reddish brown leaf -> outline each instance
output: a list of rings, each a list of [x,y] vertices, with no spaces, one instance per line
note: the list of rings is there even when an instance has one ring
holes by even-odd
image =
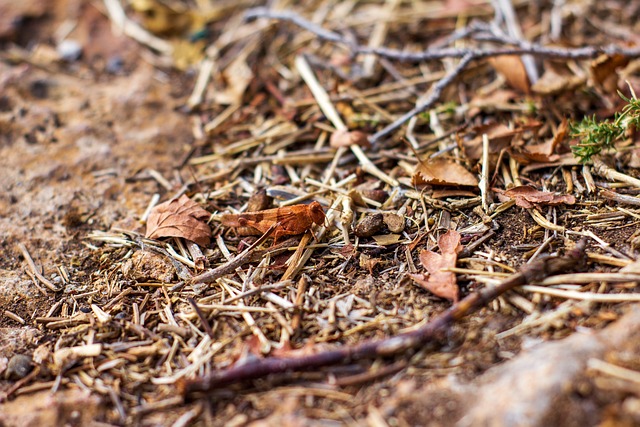
[[[504,192],[504,195],[511,199],[515,200],[516,205],[526,208],[532,208],[537,204],[555,205],[562,204],[575,204],[575,197],[572,195],[560,195],[550,192],[543,192],[538,190],[531,186],[524,185],[520,186],[514,187]]]
[[[441,159],[435,159],[424,161],[416,166],[412,179],[413,186],[426,185],[455,186],[477,186],[478,182],[477,177],[461,165],[452,161]]]
[[[211,214],[184,194],[178,199],[171,200],[158,205],[151,211],[147,223],[146,237],[155,239],[163,237],[181,237],[194,242],[205,247],[210,245],[211,231],[206,221],[210,218]]]
[[[439,237],[438,242],[441,254],[428,250],[423,250],[420,254],[420,261],[429,274],[410,274],[411,278],[422,287],[427,290],[440,297],[457,302],[459,294],[455,273],[444,271],[442,269],[455,267],[457,260],[457,254],[463,249],[460,243],[461,237],[457,231],[451,230]]]
[[[334,148],[347,147],[353,145],[358,145],[364,147],[370,147],[370,143],[368,139],[368,135],[366,133],[359,131],[350,131],[339,129],[332,134],[330,138],[330,146]]]
[[[531,87],[524,65],[520,57],[515,55],[503,55],[501,56],[493,57],[488,59],[489,64],[499,73],[503,75],[509,85],[522,93],[529,94]]]

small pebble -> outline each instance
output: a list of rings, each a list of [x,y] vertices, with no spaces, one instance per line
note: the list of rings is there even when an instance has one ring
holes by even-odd
[[[356,226],[354,231],[357,237],[370,237],[375,235],[383,228],[384,224],[383,219],[383,215],[379,213],[375,213],[377,214],[368,215],[358,222]]]
[[[69,62],[73,62],[79,59],[82,53],[82,46],[77,41],[68,39],[61,42],[57,47],[57,52],[61,59]]]
[[[30,356],[17,354],[12,356],[8,363],[6,370],[4,374],[5,379],[10,380],[18,380],[25,377],[33,368],[32,364],[32,360]]]

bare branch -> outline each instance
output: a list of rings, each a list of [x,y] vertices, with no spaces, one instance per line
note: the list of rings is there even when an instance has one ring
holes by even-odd
[[[455,80],[458,76],[474,58],[472,55],[463,57],[459,64],[434,85],[430,94],[424,101],[386,127],[369,138],[372,143],[378,142],[378,141],[387,136],[396,130],[406,122],[416,115],[428,109],[436,103],[440,99],[442,92],[449,84]]]
[[[292,12],[286,11],[276,11],[261,7],[248,10],[244,19],[269,18],[290,22],[312,33],[322,40],[344,45],[355,54],[373,54],[399,61],[410,62],[418,62],[436,60],[447,58],[461,58],[460,63],[433,87],[432,92],[426,100],[369,138],[374,143],[391,134],[414,116],[430,108],[440,99],[443,90],[474,60],[504,55],[531,55],[552,58],[560,58],[577,60],[594,58],[602,54],[611,55],[617,54],[630,58],[640,58],[640,47],[628,48],[612,44],[605,46],[591,46],[576,48],[563,48],[549,47],[510,37],[492,25],[484,23],[473,23],[457,32],[447,40],[448,43],[464,38],[493,42],[513,46],[487,49],[473,48],[431,47],[419,52],[410,52],[382,47],[370,47],[354,43],[337,33],[323,28]]]

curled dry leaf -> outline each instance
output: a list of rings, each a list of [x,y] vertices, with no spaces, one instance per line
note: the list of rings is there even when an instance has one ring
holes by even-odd
[[[444,271],[442,269],[455,267],[458,253],[462,250],[462,245],[460,244],[461,236],[457,231],[450,230],[439,237],[438,242],[441,254],[428,250],[423,250],[420,254],[420,261],[429,274],[410,274],[410,277],[418,284],[425,289],[440,297],[456,302],[458,301],[459,293],[455,273]]]
[[[417,165],[412,178],[412,183],[414,186],[427,185],[452,186],[478,186],[478,181],[475,175],[470,172],[464,167],[452,161],[441,159],[432,159],[422,162]]]
[[[543,192],[538,190],[531,186],[524,185],[511,188],[503,193],[507,197],[514,200],[518,206],[529,209],[538,204],[554,205],[563,204],[575,204],[575,197],[572,195],[558,195],[551,192]]]
[[[368,139],[368,135],[366,133],[359,131],[348,131],[344,129],[339,129],[332,134],[330,138],[330,146],[334,148],[347,147],[353,145],[358,145],[362,147],[370,147],[370,143]]]
[[[163,237],[181,237],[194,242],[201,246],[207,247],[210,243],[211,231],[206,221],[210,218],[211,214],[184,194],[178,199],[171,200],[158,205],[151,211],[147,223],[146,237],[155,239]]]

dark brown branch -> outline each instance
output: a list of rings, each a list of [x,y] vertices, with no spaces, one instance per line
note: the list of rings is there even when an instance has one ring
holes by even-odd
[[[261,378],[273,374],[306,370],[355,360],[396,355],[408,350],[422,347],[429,342],[436,340],[459,319],[478,310],[507,291],[525,284],[539,281],[548,276],[582,269],[586,262],[585,252],[586,240],[582,239],[566,256],[542,258],[524,266],[520,271],[498,285],[472,294],[450,308],[419,329],[382,340],[368,341],[355,346],[348,346],[320,352],[315,354],[296,357],[273,357],[235,366],[228,369],[215,372],[208,376],[191,380],[182,380],[176,384],[182,396],[186,396],[195,392],[207,392],[233,383]]]
[[[430,108],[439,100],[443,90],[474,60],[503,55],[532,55],[555,58],[561,58],[577,60],[594,58],[602,54],[612,55],[617,54],[630,58],[640,58],[640,48],[626,48],[618,45],[592,46],[577,48],[562,48],[548,47],[526,41],[514,39],[499,31],[497,27],[484,23],[475,23],[455,33],[449,41],[465,38],[472,38],[476,40],[487,41],[514,46],[488,49],[439,47],[432,47],[419,52],[410,52],[382,47],[374,48],[353,43],[338,33],[325,29],[307,20],[295,13],[287,11],[276,11],[261,7],[248,10],[244,19],[269,18],[290,22],[312,33],[322,40],[345,45],[355,54],[373,54],[399,61],[418,62],[448,58],[461,58],[459,64],[437,83],[426,100],[369,138],[371,143],[375,143],[394,132],[414,116]]]

